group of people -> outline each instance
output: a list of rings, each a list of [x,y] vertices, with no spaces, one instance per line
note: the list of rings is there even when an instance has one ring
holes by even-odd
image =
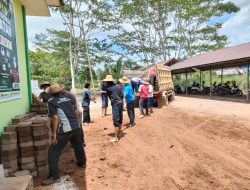
[[[102,106],[102,116],[105,116],[107,113],[108,102],[108,98],[110,99],[112,108],[112,115],[115,134],[113,139],[111,139],[111,142],[118,142],[121,132],[121,128],[123,121],[123,117],[124,103],[126,106],[126,108],[129,119],[129,126],[132,127],[136,124],[135,121],[135,112],[134,108],[136,96],[140,97],[139,101],[140,115],[139,119],[149,115],[149,111],[153,113],[153,106],[154,102],[153,97],[153,87],[147,79],[139,80],[140,86],[136,86],[139,84],[135,81],[131,81],[125,76],[120,79],[116,82],[111,75],[107,75],[105,79],[102,82],[101,90]],[[145,113],[144,111],[145,108]]]
[[[90,94],[90,83],[86,83],[82,95],[82,101],[81,105],[82,109],[80,109],[75,95],[65,89],[64,85],[52,84],[45,82],[40,87],[45,90],[40,94],[39,98],[43,101],[48,103],[48,115],[51,119],[51,128],[50,145],[48,151],[49,175],[47,179],[43,180],[42,185],[49,185],[58,182],[60,179],[58,166],[59,158],[64,148],[68,142],[70,142],[74,150],[77,162],[75,163],[80,167],[86,167],[86,157],[84,149],[84,144],[85,146],[82,124],[86,126],[91,122],[90,113],[90,101],[97,102]],[[102,106],[102,115],[103,117],[107,115],[108,99],[110,99],[112,108],[112,116],[114,128],[114,137],[109,141],[114,142],[118,142],[121,134],[121,129],[123,122],[124,100],[126,104],[127,113],[130,121],[128,126],[132,127],[135,126],[135,112],[134,105],[136,96],[139,96],[140,118],[149,115],[150,110],[152,113],[153,101],[153,87],[148,80],[145,79],[141,80],[141,84],[138,88],[137,92],[132,88],[131,81],[125,76],[117,81],[113,79],[112,75],[107,75],[105,79],[102,82],[101,90]],[[143,112],[145,108],[146,112]]]

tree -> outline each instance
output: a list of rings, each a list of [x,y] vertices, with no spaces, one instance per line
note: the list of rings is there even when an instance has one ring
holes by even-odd
[[[230,2],[226,3],[221,0],[136,0],[132,1],[126,0],[114,0],[121,19],[120,20],[120,34],[114,37],[114,43],[120,46],[132,56],[137,55],[145,65],[151,64],[161,60],[166,60],[174,57],[178,59],[181,59],[192,56],[196,54],[213,50],[224,47],[227,41],[227,37],[218,33],[218,29],[222,26],[222,22],[213,23],[209,22],[215,17],[220,17],[226,13],[229,14],[237,11],[240,9]]]
[[[47,34],[36,34],[34,43],[37,50],[30,52],[32,64],[32,74],[33,78],[37,78],[39,75],[39,71],[42,69],[43,71],[40,76],[46,76],[47,80],[52,81],[54,76],[53,76],[51,71],[47,72],[44,69],[44,64],[47,66],[51,64],[54,65],[50,67],[64,74],[64,69],[68,70],[65,76],[68,82],[70,79],[72,83],[72,74],[70,70],[68,48],[70,43],[69,38],[70,34],[66,31],[59,31],[51,29],[47,29]],[[94,39],[89,42],[89,55],[92,60],[92,66],[97,66],[95,65],[111,62],[113,61],[109,55],[111,44],[108,44],[105,40],[99,41],[96,39]],[[85,49],[78,49],[78,56],[77,65],[74,70],[74,74],[76,81],[82,85],[85,81],[91,81],[90,71],[89,71],[88,62]],[[93,68],[92,72],[93,80],[98,79]],[[75,43],[72,43],[72,48],[75,48]],[[73,37],[73,42],[77,41]],[[58,77],[54,79],[59,80]],[[89,72],[89,74],[85,73]]]
[[[103,24],[107,21],[111,14],[110,10],[111,6],[104,0],[65,0],[65,7],[58,9],[53,9],[60,14],[64,21],[64,23],[68,28],[70,32],[70,47],[69,45],[71,71],[72,81],[72,88],[74,92],[75,80],[75,73],[78,66],[77,64],[79,56],[79,49],[84,48],[87,61],[89,69],[92,87],[94,88],[94,83],[92,69],[93,71],[92,59],[89,47],[90,41],[93,40],[93,35],[97,32],[101,32],[101,28]],[[75,44],[75,48],[71,47],[72,42]],[[72,38],[76,40],[72,41]]]
[[[42,81],[46,81],[62,83],[67,85],[69,83],[70,79],[70,73],[68,68],[67,65],[57,59],[54,54],[49,53],[40,49],[36,49],[36,51],[29,51],[30,60],[31,68],[31,75],[32,79]]]

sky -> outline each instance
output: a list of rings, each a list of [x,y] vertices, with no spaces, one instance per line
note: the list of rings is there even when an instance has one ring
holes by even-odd
[[[238,13],[229,15],[224,15],[224,16],[220,18],[215,18],[211,21],[216,23],[217,19],[220,21],[224,21],[223,27],[219,30],[220,34],[225,34],[228,38],[228,46],[238,45],[244,43],[250,42],[250,21],[249,17],[250,13],[250,0],[231,0],[234,3],[241,9]],[[27,19],[28,38],[29,42],[29,47],[31,50],[34,46],[33,43],[35,35],[41,33],[45,33],[47,28],[51,28],[59,30],[65,30],[66,26],[64,25],[60,15],[56,14],[52,14],[52,16],[50,17],[34,17],[28,16]],[[225,0],[223,1],[228,2],[229,0]],[[108,35],[102,35],[102,37]]]

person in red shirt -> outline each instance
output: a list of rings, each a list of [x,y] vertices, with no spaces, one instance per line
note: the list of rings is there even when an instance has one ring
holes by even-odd
[[[143,118],[144,116],[144,107],[146,110],[146,115],[150,115],[148,113],[148,101],[149,87],[149,83],[147,79],[143,79],[142,81],[142,85],[140,86],[138,91],[140,94],[139,106],[140,110],[140,117],[138,118]]]

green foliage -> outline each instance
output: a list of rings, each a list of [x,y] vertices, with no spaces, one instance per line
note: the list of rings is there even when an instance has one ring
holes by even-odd
[[[63,83],[68,83],[70,80],[70,72],[67,63],[65,65],[65,61],[62,59],[60,59],[52,53],[49,53],[45,51],[40,49],[36,49],[36,51],[31,51],[29,52],[31,68],[31,73],[32,79],[42,81],[58,82]]]
[[[90,76],[89,67],[85,66],[86,67],[81,68],[77,74],[77,87],[82,86],[87,82],[90,82],[91,80]],[[92,72],[93,73],[93,77],[96,82],[97,79],[97,75],[94,69]]]
[[[220,17],[226,13],[230,14],[239,11],[239,8],[237,7],[231,2],[226,3],[221,0],[132,0],[114,0],[119,14],[120,22],[120,34],[114,37],[114,43],[120,46],[132,56],[137,55],[144,64],[151,64],[160,61],[169,59],[173,57],[180,59],[193,56],[197,54],[214,50],[224,47],[227,42],[227,36],[218,34],[218,29],[222,26],[222,22],[214,23],[209,22],[216,17]]]
[[[66,31],[59,31],[51,29],[47,29],[47,34],[36,34],[34,43],[37,48],[34,51],[30,51],[31,72],[32,78],[40,81],[47,80],[53,82],[62,82],[71,85],[71,79],[69,53],[69,38],[70,34]],[[102,63],[111,62],[112,60],[107,53],[106,53],[111,46],[105,40],[100,42],[95,39],[89,42],[89,55],[91,59],[91,65],[94,66]],[[75,76],[78,84],[77,86],[82,85],[87,81],[90,81],[90,75],[87,58],[86,51],[85,47],[78,50],[78,60],[76,60]],[[97,80],[97,76],[94,69],[93,71],[93,76],[94,80]],[[77,40],[73,39],[72,47],[75,48]]]

